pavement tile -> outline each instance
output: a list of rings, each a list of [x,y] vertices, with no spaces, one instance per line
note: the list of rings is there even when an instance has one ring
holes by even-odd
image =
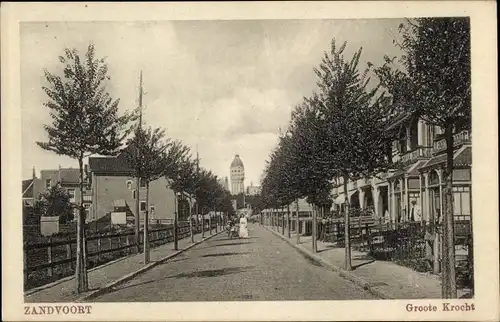
[[[441,298],[441,284],[440,277],[429,273],[422,273],[389,261],[380,261],[370,258],[366,252],[352,250],[351,255],[353,270],[349,272],[355,276],[364,280],[375,290],[380,290],[386,294],[390,294],[393,299],[436,299]],[[344,248],[337,247],[332,243],[327,243],[318,241],[318,252],[315,254],[330,264],[339,268],[344,269],[345,263],[345,255]],[[312,236],[300,236],[300,242],[299,247],[312,254]],[[296,234],[292,233],[289,239],[294,245],[296,241]],[[459,297],[463,295],[468,290],[459,290]],[[284,234],[287,239],[287,233]]]

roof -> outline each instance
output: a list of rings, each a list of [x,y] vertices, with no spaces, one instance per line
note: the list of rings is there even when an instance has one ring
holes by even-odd
[[[79,169],[71,168],[59,168],[61,169],[53,170],[41,170],[41,178],[44,179],[53,179],[60,182],[62,184],[68,183],[71,184],[79,183],[79,179],[80,175],[79,173]]]
[[[22,183],[22,198],[33,198],[33,179],[28,179],[30,180],[23,180]]]
[[[127,149],[124,149],[121,154],[115,157],[89,157],[89,170],[92,172],[121,172],[119,173],[126,172],[131,172],[134,170],[129,166],[126,154]]]
[[[462,148],[455,152],[454,159],[454,166],[472,166],[472,146],[466,146]],[[446,159],[447,155],[446,154],[442,154],[431,159],[425,164],[420,168],[423,169],[436,168],[446,163]]]
[[[244,167],[243,163],[238,154],[237,154],[233,160],[230,166],[231,168],[236,167]]]

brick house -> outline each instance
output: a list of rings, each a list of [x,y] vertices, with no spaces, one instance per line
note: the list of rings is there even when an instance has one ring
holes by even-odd
[[[140,195],[140,210],[139,217],[143,220],[146,207],[146,187],[141,183],[138,189],[136,185],[136,180],[133,176],[132,170],[128,164],[125,150],[116,157],[89,157],[90,184],[92,192],[93,207],[89,215],[88,221],[96,221],[106,216],[117,209],[127,212],[127,217],[135,216],[136,208],[135,192],[139,189]],[[174,193],[171,189],[167,188],[168,184],[166,179],[163,177],[150,183],[149,196],[149,205],[150,209],[149,216],[152,221],[157,220],[173,219],[175,210],[175,198]]]

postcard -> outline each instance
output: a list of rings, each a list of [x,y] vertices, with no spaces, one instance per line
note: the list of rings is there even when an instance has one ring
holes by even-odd
[[[4,3],[2,7],[2,164],[3,319],[7,321],[304,321],[365,320],[494,321],[499,319],[498,157],[495,1],[312,1],[308,2],[70,3]]]

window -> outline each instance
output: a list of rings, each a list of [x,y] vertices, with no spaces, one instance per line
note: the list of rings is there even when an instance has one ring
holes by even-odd
[[[136,199],[136,191],[134,188],[133,193],[133,199]]]
[[[153,216],[155,212],[155,206],[150,206],[150,215]]]
[[[90,219],[90,204],[84,204],[86,219]]]
[[[146,209],[146,202],[144,201],[140,201],[140,211],[145,211]]]
[[[68,193],[70,198],[70,202],[75,202],[75,189],[68,189]]]
[[[455,220],[469,220],[471,215],[470,202],[470,187],[453,187],[454,199],[454,212]]]
[[[51,187],[51,181],[50,179],[46,179],[45,181],[45,185],[46,189],[50,189]]]
[[[132,189],[132,182],[133,181],[129,180],[125,183],[127,184],[127,189],[130,190]]]
[[[142,188],[146,188],[146,180],[143,180],[141,177],[140,182],[140,187]]]

